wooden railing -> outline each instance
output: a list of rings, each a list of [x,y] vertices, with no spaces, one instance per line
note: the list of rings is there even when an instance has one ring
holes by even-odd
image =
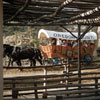
[[[82,73],[81,76],[83,77],[79,78],[77,73],[73,74],[69,73],[70,74],[53,75],[44,75],[32,76],[28,76],[8,78],[4,78],[4,92],[9,91],[12,93],[10,94],[4,94],[4,97],[21,98],[19,97],[24,95],[26,96],[31,94],[35,94],[31,97],[37,99],[41,97],[38,95],[42,95],[43,98],[48,98],[48,96],[51,97],[55,96],[57,100],[59,100],[58,98],[59,96],[60,100],[64,99],[65,98],[81,98],[94,96],[96,97],[100,95],[100,76],[100,72],[92,72],[88,73]],[[81,80],[81,84],[79,84],[79,80]],[[45,78],[46,80],[43,79]],[[44,84],[45,82],[45,86]],[[79,88],[80,87],[82,88]]]

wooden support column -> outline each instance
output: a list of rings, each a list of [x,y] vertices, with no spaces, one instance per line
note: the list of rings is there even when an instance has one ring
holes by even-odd
[[[2,0],[0,0],[0,100],[3,100],[3,33],[2,35],[3,29],[3,10],[2,6],[3,8],[2,4]]]
[[[78,43],[78,72],[79,78],[82,78],[81,77],[81,40],[79,38]],[[80,30],[81,32],[81,27],[82,26],[78,25],[78,37],[80,37],[80,32],[81,34]],[[79,84],[81,84],[81,79],[80,79],[79,80]],[[79,89],[81,88],[80,86]]]
[[[45,65],[44,70],[44,76],[47,76],[47,67]],[[46,82],[44,82],[43,86],[46,86]],[[45,81],[48,79],[45,77],[44,80]],[[44,90],[47,91],[47,89]]]
[[[48,68],[44,67],[44,76],[47,76],[47,69]],[[46,86],[46,83],[44,82],[44,86]],[[45,82],[46,78],[44,78],[44,80]]]

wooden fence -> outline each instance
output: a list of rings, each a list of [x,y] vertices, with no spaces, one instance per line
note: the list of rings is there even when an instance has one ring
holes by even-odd
[[[100,66],[98,65],[94,67],[92,66],[82,67],[81,70],[85,70],[89,69],[98,70],[98,72],[95,71],[91,72],[87,72],[87,71],[83,73],[82,71],[81,76],[80,78],[77,72],[77,68],[72,67],[72,68],[66,64],[60,64],[58,65],[48,65],[36,66],[18,67],[14,66],[12,67],[8,67],[4,66],[3,68],[15,69],[18,68],[22,69],[39,68],[43,68],[44,70],[44,75],[28,76],[14,77],[4,78],[4,99],[7,100],[19,100],[23,98],[22,96],[24,96],[26,98],[33,98],[31,99],[24,99],[27,100],[43,99],[56,100],[65,100],[63,99],[70,100],[75,100],[73,99],[82,100],[100,100],[100,70]],[[56,66],[63,66],[64,68],[64,73],[59,75],[55,74],[48,75],[47,72],[47,68],[52,68]],[[71,63],[75,63],[78,61],[73,61]],[[76,73],[71,73],[74,71],[76,71]],[[98,62],[97,60],[93,62]],[[81,84],[80,82],[81,80]]]
[[[78,77],[78,73],[73,73],[75,74],[69,73],[57,75],[53,74],[54,75],[44,75],[30,76],[16,77],[8,78],[4,78],[4,92],[9,91],[10,91],[10,94],[4,94],[4,98],[8,98],[9,97],[15,99],[21,98],[23,95],[27,97],[28,95],[32,95],[31,97],[36,99],[43,98],[49,98],[54,97],[55,99],[56,100],[61,100],[66,99],[70,100],[77,99],[81,98],[81,99],[82,100],[82,98],[90,98],[92,99],[86,99],[88,100],[92,100],[94,97],[94,100],[98,100],[100,99],[99,94],[100,96],[100,72],[85,72],[87,73],[82,73],[80,78]],[[79,80],[81,80],[81,84],[79,84]],[[44,85],[45,82],[45,87]],[[45,79],[47,80],[44,80]]]

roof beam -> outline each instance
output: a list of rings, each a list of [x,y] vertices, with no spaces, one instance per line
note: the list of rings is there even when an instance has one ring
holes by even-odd
[[[81,18],[83,18],[87,16],[93,15],[95,13],[100,11],[100,6],[97,7],[84,13],[82,13],[76,16],[74,16],[68,19],[64,18],[64,19],[57,20],[53,22],[49,22],[48,24],[55,23],[55,22],[59,22],[66,21],[66,23],[69,23],[79,19],[81,20]]]
[[[35,23],[36,22],[44,18],[48,18],[47,17],[51,18],[57,16],[57,15],[67,4],[72,3],[72,0],[67,0],[65,1],[57,8],[55,12],[49,15],[44,15],[37,19],[35,19]]]
[[[31,1],[32,0],[26,0],[24,5],[19,9],[18,10],[10,19],[6,20],[7,21],[11,21],[12,20],[17,16],[24,10],[25,10]]]

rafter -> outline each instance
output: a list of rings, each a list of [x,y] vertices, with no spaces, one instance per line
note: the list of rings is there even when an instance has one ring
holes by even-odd
[[[72,0],[67,0],[65,1],[58,7],[54,13],[48,15],[44,15],[34,20],[36,21],[36,22],[44,18],[50,17],[51,18],[57,16],[58,13],[68,4],[72,2]]]
[[[41,25],[51,25],[55,24],[55,25],[72,24],[95,24],[95,25],[100,23],[98,18],[100,17],[100,1],[98,0],[2,0],[4,1],[3,4],[4,20],[4,24],[8,25],[9,24],[15,23],[19,24],[24,25],[25,22],[25,25],[38,25],[38,22]],[[24,24],[21,24],[22,23]]]
[[[24,10],[26,9],[24,8],[28,8],[27,7],[31,1],[32,0],[26,0],[24,5],[19,9],[18,10],[10,19],[6,20],[7,21],[11,21],[13,19]]]

